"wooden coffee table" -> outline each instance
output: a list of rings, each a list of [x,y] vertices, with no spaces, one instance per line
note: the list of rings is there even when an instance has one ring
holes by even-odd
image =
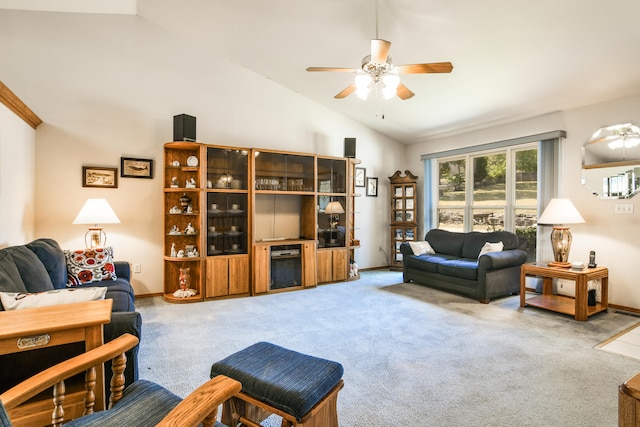
[[[608,310],[608,269],[604,267],[586,268],[582,270],[576,270],[564,268],[550,267],[545,263],[522,264],[521,269],[520,298],[520,307],[531,306],[574,316],[576,321],[586,321],[591,315]],[[553,279],[567,279],[575,282],[575,298],[556,294],[553,293],[552,285]],[[589,280],[601,279],[601,301],[592,306],[588,306],[587,297],[587,285]],[[534,276],[543,278],[543,292],[527,299],[526,290],[526,276]]]
[[[10,354],[76,342],[84,342],[86,352],[103,344],[103,325],[110,322],[113,299],[103,300],[11,311],[0,311],[0,354]],[[51,425],[53,405],[51,391],[39,395],[9,412],[14,426]],[[64,407],[66,420],[82,415],[85,391],[83,383],[76,389],[73,384],[68,384]],[[104,384],[104,369],[97,369],[95,391],[95,411],[105,409]]]

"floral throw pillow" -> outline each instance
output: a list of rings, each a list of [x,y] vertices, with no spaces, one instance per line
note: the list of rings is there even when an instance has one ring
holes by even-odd
[[[68,277],[67,286],[71,287],[93,282],[113,280],[116,280],[115,267],[113,260],[113,247],[105,247],[103,248],[95,248],[71,251],[65,251]]]

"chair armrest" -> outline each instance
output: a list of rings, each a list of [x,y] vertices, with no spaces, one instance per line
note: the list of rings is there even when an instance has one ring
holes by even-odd
[[[240,382],[223,375],[219,375],[205,383],[192,392],[160,422],[157,426],[197,426],[223,403],[234,395],[241,391],[242,387]]]
[[[493,270],[517,266],[519,266],[526,263],[528,255],[526,251],[519,249],[514,249],[498,252],[493,252],[482,255],[479,257],[478,264],[479,269],[489,270]]]
[[[55,365],[33,376],[8,390],[0,395],[0,399],[7,410],[12,409],[34,396],[52,387],[59,382],[77,374],[85,371],[92,367],[99,365],[120,355],[137,345],[139,340],[130,334],[126,334],[106,344]]]
[[[121,261],[114,261],[115,271],[117,277],[125,279],[129,282],[130,282],[131,273],[130,270],[130,266],[129,262]]]

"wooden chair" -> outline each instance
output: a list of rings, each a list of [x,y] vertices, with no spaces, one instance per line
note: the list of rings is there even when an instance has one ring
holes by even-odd
[[[7,427],[12,426],[9,414],[14,408],[47,389],[52,389],[52,426],[61,426],[64,420],[64,411],[62,405],[65,391],[64,380],[81,373],[85,372],[85,385],[86,391],[84,412],[83,416],[64,425],[68,426],[98,425],[105,426],[140,426],[144,425],[173,426],[214,426],[218,407],[232,396],[241,390],[241,383],[225,376],[218,376],[199,387],[188,396],[184,400],[153,382],[140,380],[124,389],[124,371],[126,364],[125,352],[137,345],[139,339],[129,334],[125,334],[106,344],[53,366],[39,373],[8,390],[0,395],[0,426]],[[101,365],[108,360],[112,360],[113,377],[110,386],[109,408],[104,411],[94,412],[96,367]]]

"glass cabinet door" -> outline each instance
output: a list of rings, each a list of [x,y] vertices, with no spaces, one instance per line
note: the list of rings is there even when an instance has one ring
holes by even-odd
[[[346,160],[342,159],[337,159],[321,158],[317,158],[318,192],[325,193],[346,193]]]
[[[209,192],[207,195],[207,255],[210,256],[226,254],[242,254],[247,253],[248,248],[247,193]]]
[[[207,189],[230,189],[247,190],[249,185],[248,180],[248,160],[249,150],[243,149],[238,149],[207,147]]]
[[[262,152],[256,152],[255,163],[255,189],[259,191],[311,192],[315,191],[315,173],[314,156],[308,156],[282,153]]]

